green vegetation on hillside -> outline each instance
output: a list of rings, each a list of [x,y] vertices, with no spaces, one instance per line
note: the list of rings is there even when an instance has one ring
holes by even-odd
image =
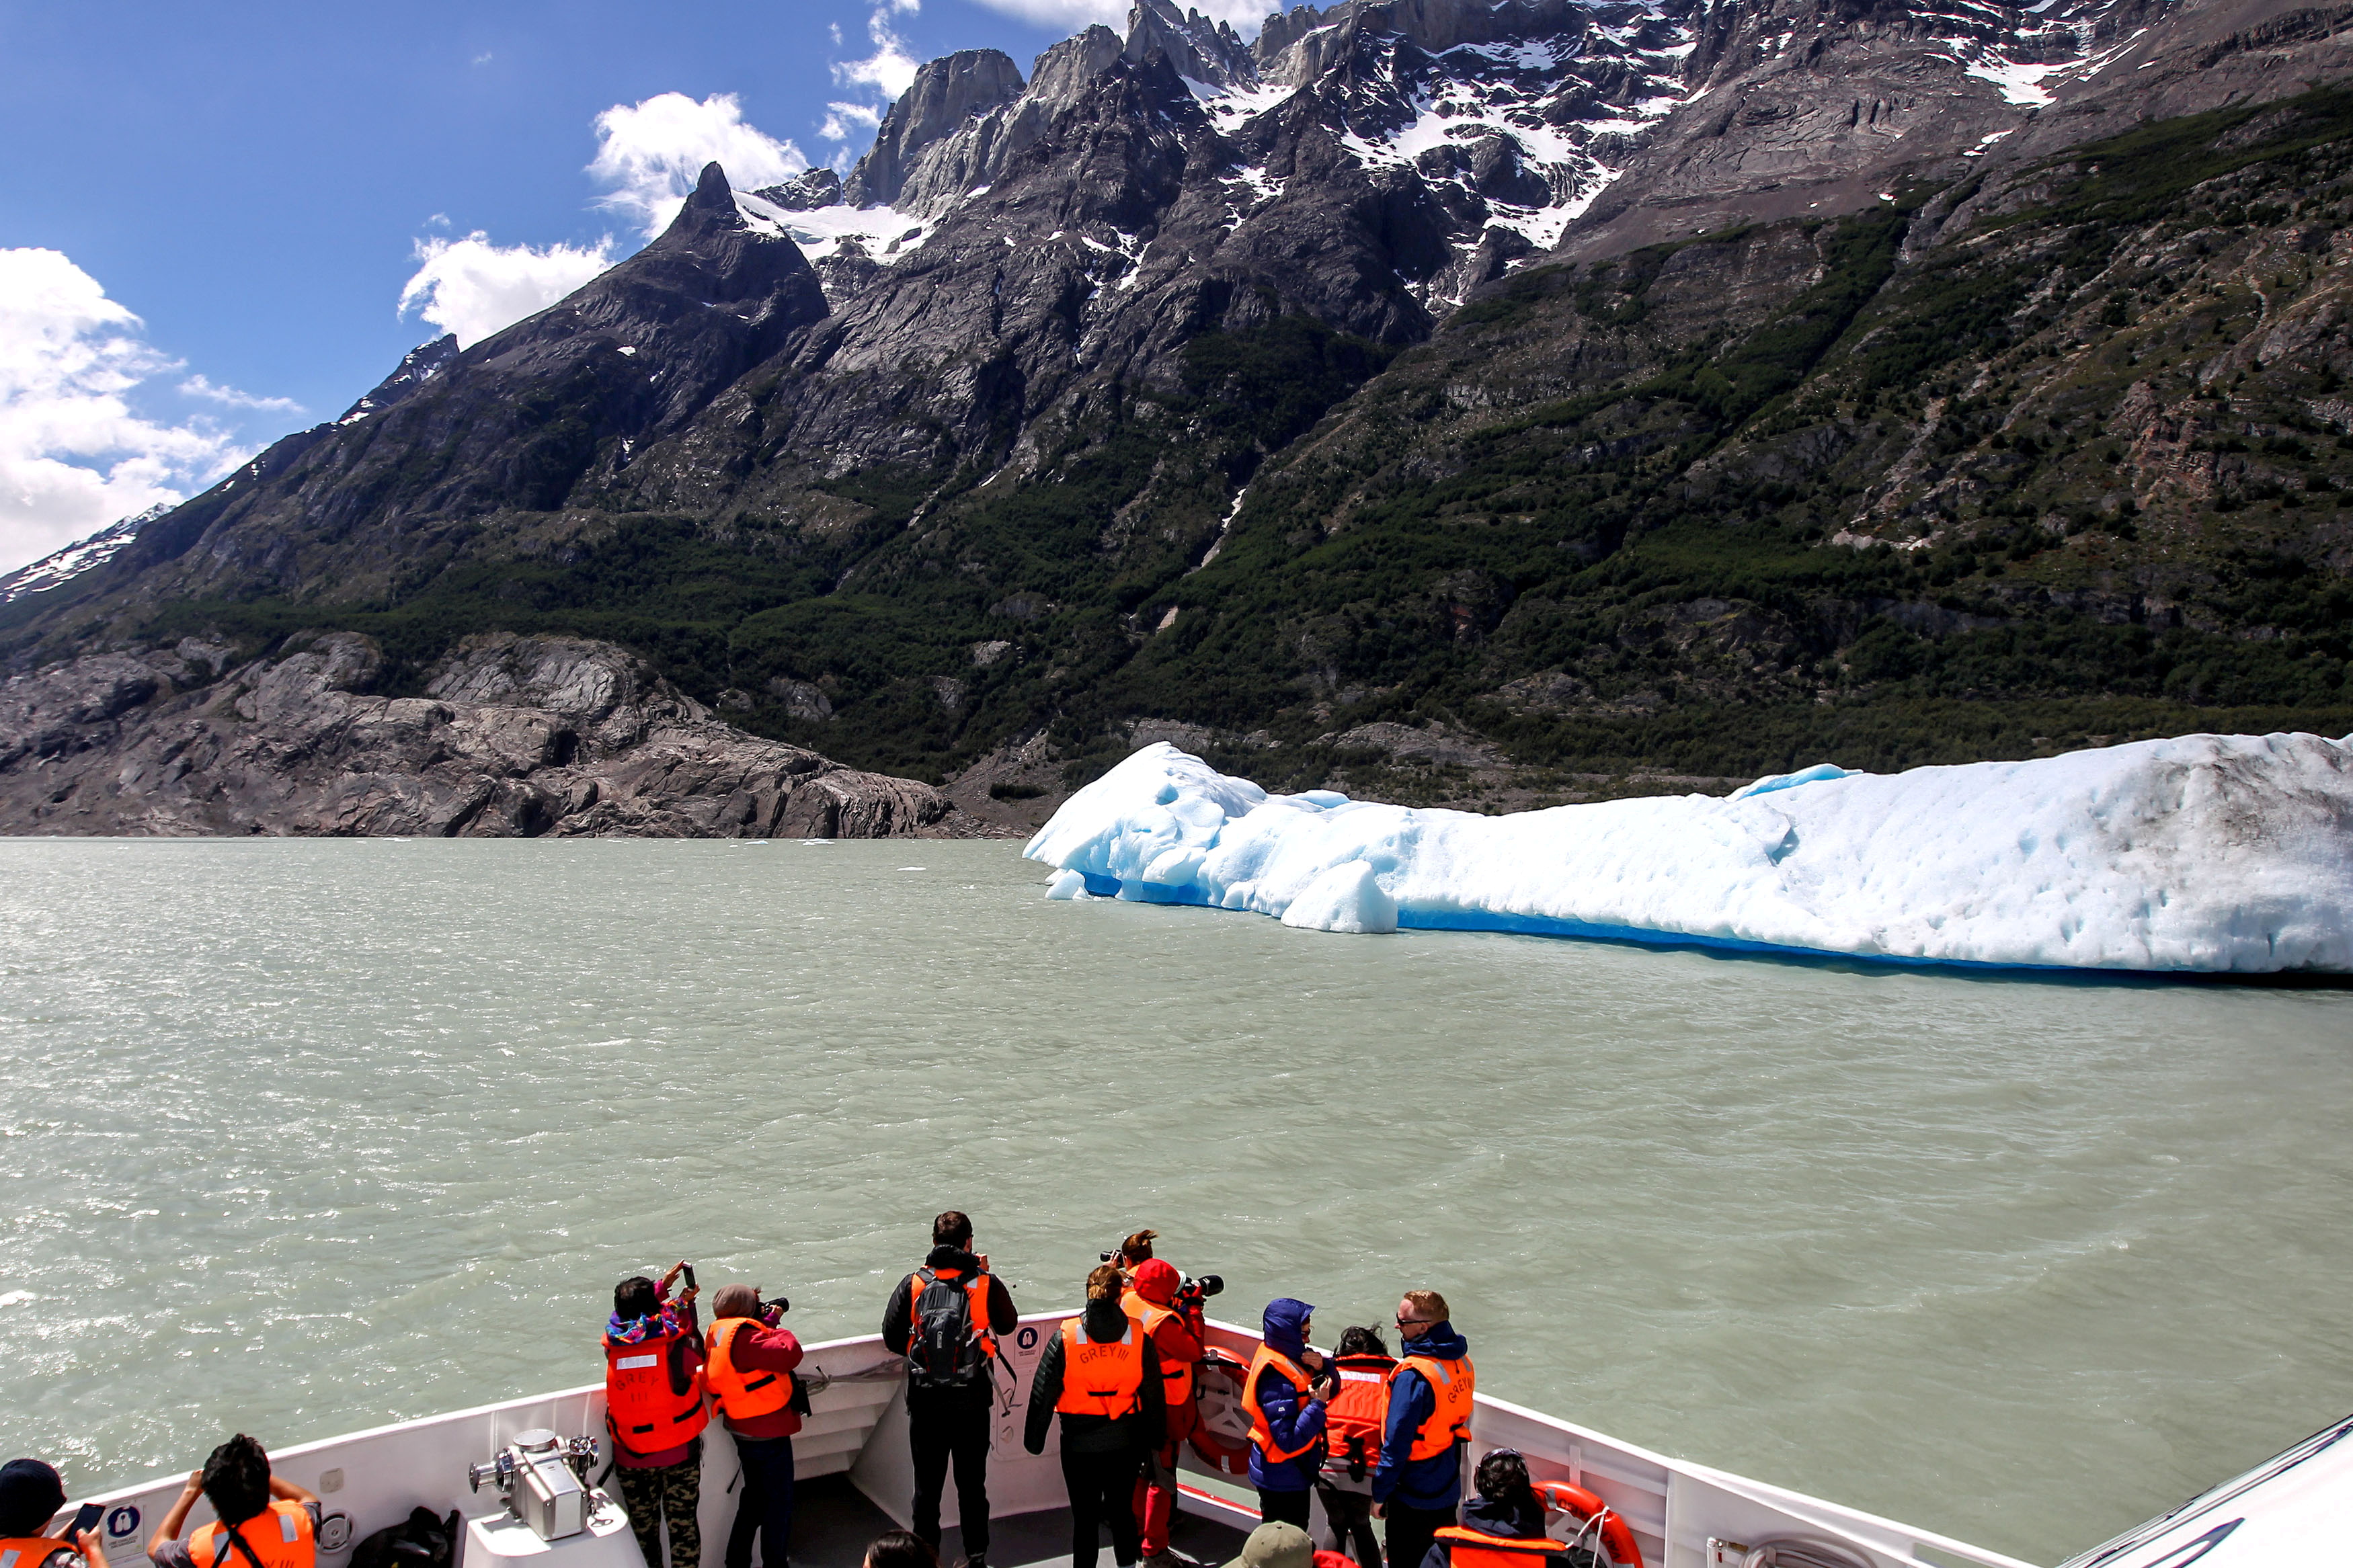
[[[2352,510],[2353,350],[2333,324],[2353,299],[2337,258],[2353,219],[2353,93],[2334,89],[2143,127],[2001,183],[1911,190],[1848,219],[1697,237],[1598,263],[1531,268],[1493,288],[1403,356],[1293,315],[1192,340],[1172,381],[1114,387],[1018,470],[879,466],[823,486],[867,521],[816,539],[786,523],[622,514],[541,559],[459,562],[369,604],[182,603],[157,613],[157,636],[218,628],[260,648],[303,626],[350,626],[385,641],[393,684],[412,689],[450,641],[489,628],[581,633],[635,645],[705,701],[734,691],[737,721],[862,764],[937,777],[1008,741],[1048,729],[1073,783],[1122,755],[1134,717],[1177,719],[1257,739],[1219,760],[1294,784],[1363,760],[1341,736],[1374,720],[1474,731],[1533,769],[1751,775],[1821,759],[1882,769],[2202,729],[2353,729]],[[807,718],[814,686],[833,716]]]

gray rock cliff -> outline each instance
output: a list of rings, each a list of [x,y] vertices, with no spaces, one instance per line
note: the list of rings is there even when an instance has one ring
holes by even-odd
[[[906,837],[938,828],[950,811],[945,797],[925,784],[845,768],[813,752],[744,734],[679,693],[623,648],[585,640],[495,636],[469,642],[435,671],[422,698],[372,696],[383,655],[368,637],[336,632],[278,658],[212,674],[229,650],[188,638],[174,648],[91,656],[0,684],[0,832],[49,835],[204,835],[520,837]]]

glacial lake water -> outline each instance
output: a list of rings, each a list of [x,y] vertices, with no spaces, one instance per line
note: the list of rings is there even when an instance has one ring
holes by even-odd
[[[1006,843],[214,842],[0,840],[0,1159],[10,1263],[0,1287],[0,1394],[13,1450],[53,1457],[75,1490],[191,1467],[232,1427],[282,1444],[596,1378],[595,1338],[615,1278],[681,1258],[789,1293],[804,1337],[868,1333],[940,1207],[964,1207],[1027,1309],[1065,1303],[1103,1247],[1148,1223],[1181,1266],[1226,1276],[1219,1315],[1248,1320],[1276,1293],[1315,1302],[1320,1336],[1388,1317],[1405,1284],[1443,1289],[1492,1391],[1642,1443],[2051,1563],[2353,1411],[2353,994],[1967,975],[1457,933],[1337,938],[1219,911],[1041,900],[1042,873]]]

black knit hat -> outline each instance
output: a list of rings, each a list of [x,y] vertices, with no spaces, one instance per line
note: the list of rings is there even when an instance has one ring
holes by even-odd
[[[28,1458],[14,1459],[0,1467],[0,1536],[25,1537],[34,1536],[61,1509],[68,1499],[58,1473],[50,1465],[37,1459]]]

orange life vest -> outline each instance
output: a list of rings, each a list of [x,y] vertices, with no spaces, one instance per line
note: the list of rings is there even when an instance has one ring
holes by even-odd
[[[1158,1354],[1159,1366],[1164,1384],[1167,1408],[1174,1413],[1194,1401],[1194,1363]],[[1146,1300],[1132,1289],[1124,1293],[1121,1305],[1129,1316],[1139,1322],[1148,1339],[1162,1324],[1174,1319],[1191,1332],[1191,1323],[1181,1311]]]
[[[1493,1535],[1463,1525],[1443,1527],[1435,1532],[1435,1540],[1446,1543],[1451,1568],[1537,1568],[1546,1555],[1564,1551],[1562,1543],[1546,1537],[1508,1537]]]
[[[42,1537],[0,1538],[0,1568],[40,1568],[58,1552],[72,1553],[79,1561],[79,1549],[75,1544],[59,1539]]]
[[[965,1282],[972,1336],[985,1359],[997,1354],[997,1340],[990,1329],[988,1276],[985,1271]],[[913,1311],[926,1284],[937,1279],[954,1283],[960,1279],[961,1269],[932,1269],[926,1266],[909,1277],[909,1343],[902,1348],[902,1353],[911,1352],[922,1323]]]
[[[253,1568],[257,1561],[261,1568],[314,1568],[316,1555],[313,1529],[308,1510],[302,1503],[274,1499],[267,1512],[239,1522],[235,1533],[253,1553],[250,1563],[229,1538],[229,1532],[217,1521],[203,1526],[189,1537],[188,1549],[195,1568]]]
[[[1334,1358],[1333,1365],[1339,1377],[1339,1387],[1327,1407],[1325,1432],[1331,1451],[1326,1468],[1341,1467],[1355,1479],[1360,1479],[1377,1464],[1385,1431],[1389,1398],[1388,1375],[1395,1363],[1386,1355],[1354,1355]]]
[[[1106,1343],[1089,1340],[1083,1333],[1082,1318],[1065,1319],[1060,1331],[1063,1352],[1062,1384],[1055,1407],[1060,1413],[1092,1415],[1117,1420],[1141,1409],[1141,1391],[1148,1373],[1146,1336],[1139,1321],[1128,1318],[1121,1339]]]
[[[1289,1382],[1303,1399],[1312,1383],[1308,1373],[1294,1360],[1261,1343],[1255,1352],[1243,1388],[1243,1403],[1250,1424],[1250,1438],[1265,1463],[1279,1464],[1313,1451],[1324,1442],[1320,1433],[1302,1446],[1286,1449],[1278,1447],[1258,1398],[1261,1377],[1271,1369]]]
[[[1469,1357],[1450,1361],[1423,1355],[1409,1354],[1388,1374],[1392,1388],[1398,1373],[1411,1367],[1427,1381],[1436,1399],[1433,1412],[1414,1435],[1408,1459],[1415,1463],[1447,1453],[1457,1444],[1470,1441],[1475,1387],[1475,1371]]]
[[[762,1326],[753,1318],[731,1317],[715,1321],[708,1337],[710,1354],[706,1371],[707,1383],[725,1416],[737,1421],[750,1420],[786,1409],[792,1398],[793,1382],[789,1373],[758,1368],[746,1373],[732,1366],[732,1343],[744,1331]]]
[[[673,1390],[670,1371],[670,1351],[683,1336],[665,1335],[629,1344],[606,1340],[607,1419],[617,1444],[638,1454],[657,1453],[686,1444],[702,1431],[708,1422],[706,1372],[698,1364],[684,1394]]]

